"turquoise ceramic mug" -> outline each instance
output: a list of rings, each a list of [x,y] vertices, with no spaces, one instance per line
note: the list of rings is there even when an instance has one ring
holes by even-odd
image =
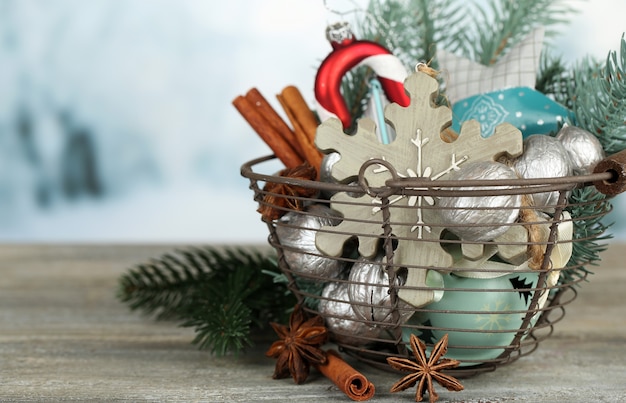
[[[443,274],[445,293],[440,301],[434,302],[417,311],[413,317],[408,321],[403,329],[404,342],[408,343],[410,334],[414,333],[427,344],[434,344],[447,333],[449,337],[447,358],[460,360],[462,365],[477,365],[485,361],[496,359],[510,345],[521,326],[533,297],[538,279],[538,273],[521,271],[493,278],[474,278],[460,277],[454,274]],[[532,322],[536,321],[539,315],[535,315]]]

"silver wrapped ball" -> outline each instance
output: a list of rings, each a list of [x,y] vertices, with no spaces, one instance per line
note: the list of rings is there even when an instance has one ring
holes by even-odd
[[[354,311],[359,318],[374,322],[385,323],[394,323],[394,319],[390,291],[390,281],[389,276],[382,262],[382,258],[378,258],[374,261],[361,258],[351,267],[349,278],[348,295]],[[397,311],[399,315],[397,319],[401,325],[413,315],[414,311],[409,304],[399,300]],[[404,285],[406,280],[396,276],[395,284],[399,286]]]
[[[318,310],[325,319],[326,325],[331,333],[333,339],[337,342],[354,346],[361,346],[370,343],[369,338],[375,338],[379,336],[381,329],[358,317],[349,301],[347,283],[329,282],[324,288],[322,292],[322,296],[319,302]]]
[[[320,181],[327,183],[337,183],[337,181],[333,178],[332,173],[332,169],[335,163],[341,159],[341,155],[336,152],[332,152],[323,156],[320,171]],[[337,192],[332,191],[328,189],[323,189],[321,192],[322,197],[329,199]],[[355,193],[349,192],[348,195],[355,197],[359,197],[362,193]],[[358,189],[359,186],[357,182],[352,182],[348,184]]]
[[[571,161],[574,174],[581,175],[591,174],[595,165],[605,157],[603,148],[598,138],[591,133],[581,128],[573,126],[564,126],[558,133],[556,137],[567,151]]]
[[[332,152],[323,156],[320,168],[320,181],[328,183],[334,183],[335,181],[332,176],[332,169],[333,165],[341,159],[340,154],[336,152]]]
[[[571,176],[573,173],[572,164],[568,153],[559,140],[553,137],[545,135],[531,135],[524,140],[524,151],[522,155],[513,161],[513,167],[520,177],[528,179],[533,178],[547,178]],[[559,197],[558,191],[531,194],[533,205],[545,211],[553,211]]]
[[[317,249],[315,241],[317,230],[324,226],[337,225],[340,221],[336,212],[321,204],[315,204],[306,207],[303,212],[289,212],[276,221],[276,233],[283,250],[285,260],[291,270],[299,274],[312,276],[311,279],[325,281],[329,279],[338,277],[346,265],[343,261],[325,256]]]
[[[509,225],[517,220],[522,201],[521,195],[502,195],[496,196],[439,197],[438,206],[442,207],[438,210],[444,226],[449,225],[448,230],[465,240],[480,241],[488,241],[505,233],[510,227]],[[460,170],[452,173],[449,179],[456,180],[491,180],[506,179],[513,180],[517,179],[515,172],[509,167],[501,163],[490,161],[482,161],[462,165]],[[512,187],[490,186],[483,186],[479,187],[465,187],[453,188],[453,190],[486,190],[508,188]]]

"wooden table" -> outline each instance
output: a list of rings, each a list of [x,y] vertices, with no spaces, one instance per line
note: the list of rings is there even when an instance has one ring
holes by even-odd
[[[246,354],[238,357],[217,358],[192,346],[193,330],[168,322],[158,322],[130,311],[115,298],[117,278],[130,267],[174,249],[173,245],[143,246],[76,245],[72,246],[0,245],[0,401],[132,401],[283,402],[306,401],[345,402],[350,401],[330,382],[315,372],[304,385],[296,385],[289,379],[276,381],[271,379],[274,361],[263,356],[270,342],[262,340]],[[557,402],[624,401],[626,396],[626,264],[623,245],[612,245],[589,282],[582,286],[577,300],[567,307],[567,316],[557,326],[554,334],[534,353],[498,370],[462,381],[466,390],[456,393],[440,390],[440,401],[553,401]],[[389,389],[399,376],[348,360],[377,386],[376,395],[372,401],[389,402],[414,402],[414,390],[391,395]]]

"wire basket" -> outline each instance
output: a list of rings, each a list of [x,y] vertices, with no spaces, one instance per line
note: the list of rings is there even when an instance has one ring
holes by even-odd
[[[597,223],[611,208],[603,194],[595,191],[594,184],[609,187],[623,180],[612,164],[605,172],[590,175],[545,179],[438,181],[435,188],[428,178],[390,178],[383,187],[370,188],[363,174],[369,166],[386,162],[372,159],[364,164],[355,184],[338,184],[257,173],[253,168],[273,160],[273,155],[250,161],[242,166],[241,174],[249,180],[258,205],[274,209],[282,218],[266,220],[269,230],[269,243],[277,252],[279,266],[291,290],[306,310],[324,317],[332,340],[345,353],[374,366],[387,369],[386,357],[410,357],[409,336],[414,333],[430,348],[447,333],[449,337],[447,357],[459,360],[461,365],[453,370],[456,376],[471,376],[512,362],[534,351],[540,342],[551,335],[555,324],[564,318],[566,306],[576,298],[579,284],[587,279],[587,266],[597,260],[597,255],[571,252],[604,236],[605,227]],[[459,227],[480,231],[490,223],[461,221],[442,224],[440,220],[402,222],[397,209],[420,207],[428,217],[436,217],[445,210],[443,200],[460,200],[464,198],[527,197],[549,192],[555,196],[553,204],[540,210],[524,202],[515,213],[524,218],[502,225],[504,234],[484,241],[457,236]],[[339,254],[329,255],[316,248],[320,238],[347,240],[338,245]],[[356,219],[334,212],[335,210],[376,208],[378,213]],[[467,207],[468,211],[485,217],[514,207],[498,206],[483,209]],[[272,193],[268,184],[307,190],[306,195]],[[337,223],[353,220],[368,231],[347,233]],[[589,224],[597,230],[582,236],[573,228]],[[576,200],[571,194],[585,190],[599,196]],[[360,248],[366,243],[377,250],[365,259]],[[415,238],[415,233],[428,229],[439,236]],[[332,203],[328,199],[339,192],[352,196]],[[393,202],[401,198],[414,198],[413,207]],[[405,246],[402,253],[417,257],[417,264],[400,255],[400,245]],[[378,201],[375,207],[363,201],[362,194]],[[444,259],[426,259],[422,257],[433,253],[443,255]],[[414,298],[422,302],[413,305]]]

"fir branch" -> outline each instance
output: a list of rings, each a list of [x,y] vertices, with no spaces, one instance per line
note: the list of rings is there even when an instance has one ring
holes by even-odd
[[[341,91],[349,111],[352,118],[352,127],[347,130],[351,132],[356,130],[356,123],[359,118],[362,117],[366,109],[367,105],[369,89],[368,80],[372,73],[371,69],[366,66],[361,66],[348,72],[344,77],[341,83]]]
[[[366,16],[358,25],[359,31],[363,38],[380,42],[384,44],[411,69],[419,62],[430,63],[431,67],[438,69],[435,57],[438,48],[442,47],[452,52],[467,50],[467,34],[470,23],[466,18],[465,8],[455,0],[439,0],[435,1],[421,0],[400,1],[396,0],[391,1],[371,0],[368,7]]]
[[[626,41],[623,35],[621,41],[620,52],[612,51],[608,55],[604,66],[589,59],[584,60],[577,68],[575,72],[575,82],[573,107],[578,125],[597,136],[607,154],[613,154],[626,149],[626,104],[624,100],[626,96]]]
[[[153,259],[149,262],[138,265],[120,278],[117,296],[121,301],[127,304],[133,310],[141,310],[148,314],[155,314],[158,319],[167,319],[178,318],[185,309],[186,302],[193,291],[194,285],[206,281],[210,274],[211,270],[209,265],[200,263],[187,252],[180,252],[172,254],[166,254],[158,259]]]
[[[278,273],[277,265],[273,257],[254,250],[205,247],[176,251],[130,269],[119,281],[118,298],[133,310],[140,310],[148,314],[156,314],[157,318],[169,318],[181,321],[183,326],[195,328],[196,336],[193,343],[218,355],[239,351],[251,343],[250,334],[252,328],[263,328],[271,321],[284,321],[295,300],[285,286],[273,283],[273,278],[265,273],[269,272]]]
[[[394,0],[371,0],[361,19],[356,21],[355,34],[357,38],[371,40],[381,43],[388,47],[410,70],[419,62],[425,62],[435,69],[440,68],[436,59],[437,49],[445,49],[451,52],[458,53],[487,65],[492,64],[503,54],[522,39],[536,26],[544,25],[548,36],[554,32],[550,27],[567,22],[567,18],[574,12],[573,8],[563,1],[547,0],[531,0],[520,2],[509,0],[489,0],[487,8],[476,5],[472,8],[465,2],[457,0],[410,0],[406,1]],[[353,123],[357,121],[366,109],[368,97],[368,78],[373,72],[368,68],[362,67],[348,72],[342,82],[341,91],[350,111]]]
[[[566,23],[568,19],[576,10],[563,0],[527,0],[523,1],[507,0],[489,0],[487,9],[476,4],[470,18],[474,20],[476,29],[476,38],[470,38],[469,44],[472,48],[469,57],[485,65],[493,65],[510,48],[517,44],[537,26],[544,26],[547,38],[555,34],[554,26]]]
[[[375,41],[384,45],[397,56],[406,63],[407,59],[403,45],[402,39],[410,28],[407,25],[407,10],[405,4],[397,1],[391,1],[371,0],[365,12],[363,20],[357,21],[356,32],[358,38]]]
[[[357,21],[354,29],[356,38],[374,41],[383,44],[411,70],[420,62],[429,63],[431,67],[438,69],[436,54],[438,47],[444,47],[451,51],[467,50],[467,24],[463,7],[459,7],[458,1],[452,0],[429,1],[423,0],[399,1],[371,0],[363,18]],[[352,117],[353,124],[362,116],[366,108],[369,95],[368,79],[373,73],[368,67],[362,66],[347,73],[342,81],[341,91]]]
[[[572,94],[575,86],[575,80],[572,72],[565,64],[561,57],[556,57],[547,52],[543,52],[540,59],[540,65],[535,87],[536,90],[548,96],[550,96],[557,102],[563,105],[569,109],[573,108],[573,98]]]
[[[459,2],[452,0],[429,1],[425,0],[412,0],[409,6],[417,10],[414,23],[419,45],[414,47],[415,51],[411,53],[415,61],[423,61],[438,71],[440,67],[436,59],[437,50],[444,47],[448,52],[466,53],[468,49],[468,34],[471,24],[467,19],[465,7],[460,6]]]
[[[569,270],[564,270],[562,281],[568,282],[582,278],[590,272],[586,266],[595,265],[600,261],[600,253],[608,248],[607,241],[613,237],[607,231],[611,224],[604,224],[602,220],[612,207],[606,196],[599,192],[592,185],[587,187],[574,189],[570,196],[568,209],[573,219],[574,228],[573,235],[573,245],[572,255],[568,264]]]
[[[225,301],[221,304],[207,301],[197,301],[196,309],[190,314],[191,318],[182,324],[182,326],[195,328],[196,336],[191,342],[203,350],[210,350],[214,355],[223,356],[230,352],[238,353],[246,347],[252,345],[250,338],[250,327],[252,319],[252,311],[236,296],[232,301]]]

